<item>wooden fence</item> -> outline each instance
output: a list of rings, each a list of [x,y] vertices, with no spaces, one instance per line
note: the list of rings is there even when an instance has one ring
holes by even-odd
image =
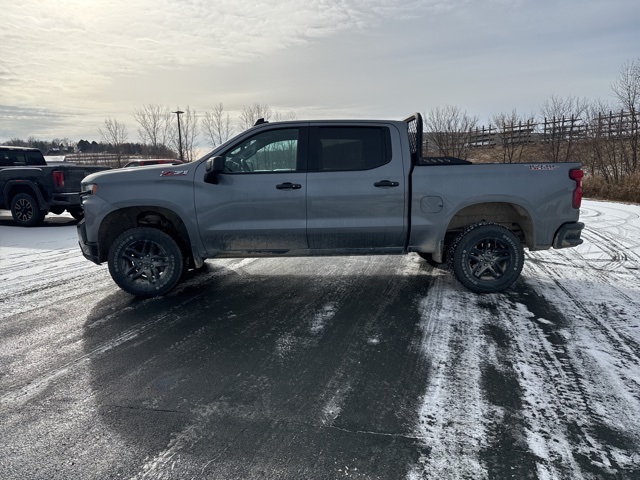
[[[607,114],[599,113],[597,117],[589,121],[585,121],[575,116],[545,118],[541,121],[537,122],[530,121],[507,124],[499,127],[491,124],[487,126],[477,127],[470,131],[467,139],[469,148],[482,148],[511,145],[553,143],[574,141],[597,135],[606,137],[627,138],[638,135],[639,129],[639,116],[637,111],[623,111],[617,112],[611,111]]]

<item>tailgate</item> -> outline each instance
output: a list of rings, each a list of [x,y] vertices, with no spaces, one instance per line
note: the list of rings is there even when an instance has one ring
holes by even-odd
[[[54,172],[61,171],[64,176],[64,184],[60,186],[59,182],[54,182],[59,193],[75,193],[80,192],[81,186],[81,181],[87,176],[96,172],[109,169],[109,167],[73,165],[67,165],[54,168]]]

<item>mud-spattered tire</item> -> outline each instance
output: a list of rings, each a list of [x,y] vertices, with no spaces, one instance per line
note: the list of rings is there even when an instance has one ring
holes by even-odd
[[[28,227],[38,226],[43,222],[47,212],[40,210],[37,200],[31,195],[27,193],[19,193],[12,199],[10,208],[14,222],[18,225]]]
[[[500,225],[488,223],[479,223],[469,227],[456,238],[451,247],[449,256],[455,276],[468,289],[477,293],[494,293],[503,291],[513,284],[519,276],[523,268],[524,256],[522,244],[516,235],[508,229]]]
[[[108,260],[109,271],[114,281],[125,291],[135,296],[144,296],[148,297],[162,295],[170,291],[179,281],[183,272],[184,260],[179,246],[171,236],[159,229],[147,227],[137,227],[124,232],[115,239],[109,251]]]

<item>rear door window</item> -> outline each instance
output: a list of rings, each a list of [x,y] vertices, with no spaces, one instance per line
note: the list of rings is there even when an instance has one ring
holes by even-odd
[[[391,161],[391,144],[389,130],[383,127],[351,126],[328,126],[314,128],[312,133],[314,158],[309,170],[324,171],[366,170],[377,168]]]

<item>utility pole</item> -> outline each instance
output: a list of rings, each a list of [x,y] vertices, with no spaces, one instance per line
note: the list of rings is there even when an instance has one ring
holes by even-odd
[[[178,110],[171,113],[175,113],[177,116],[178,127],[179,141],[179,150],[180,160],[184,162],[184,158],[182,145],[181,132],[180,115],[184,113],[183,111]]]

